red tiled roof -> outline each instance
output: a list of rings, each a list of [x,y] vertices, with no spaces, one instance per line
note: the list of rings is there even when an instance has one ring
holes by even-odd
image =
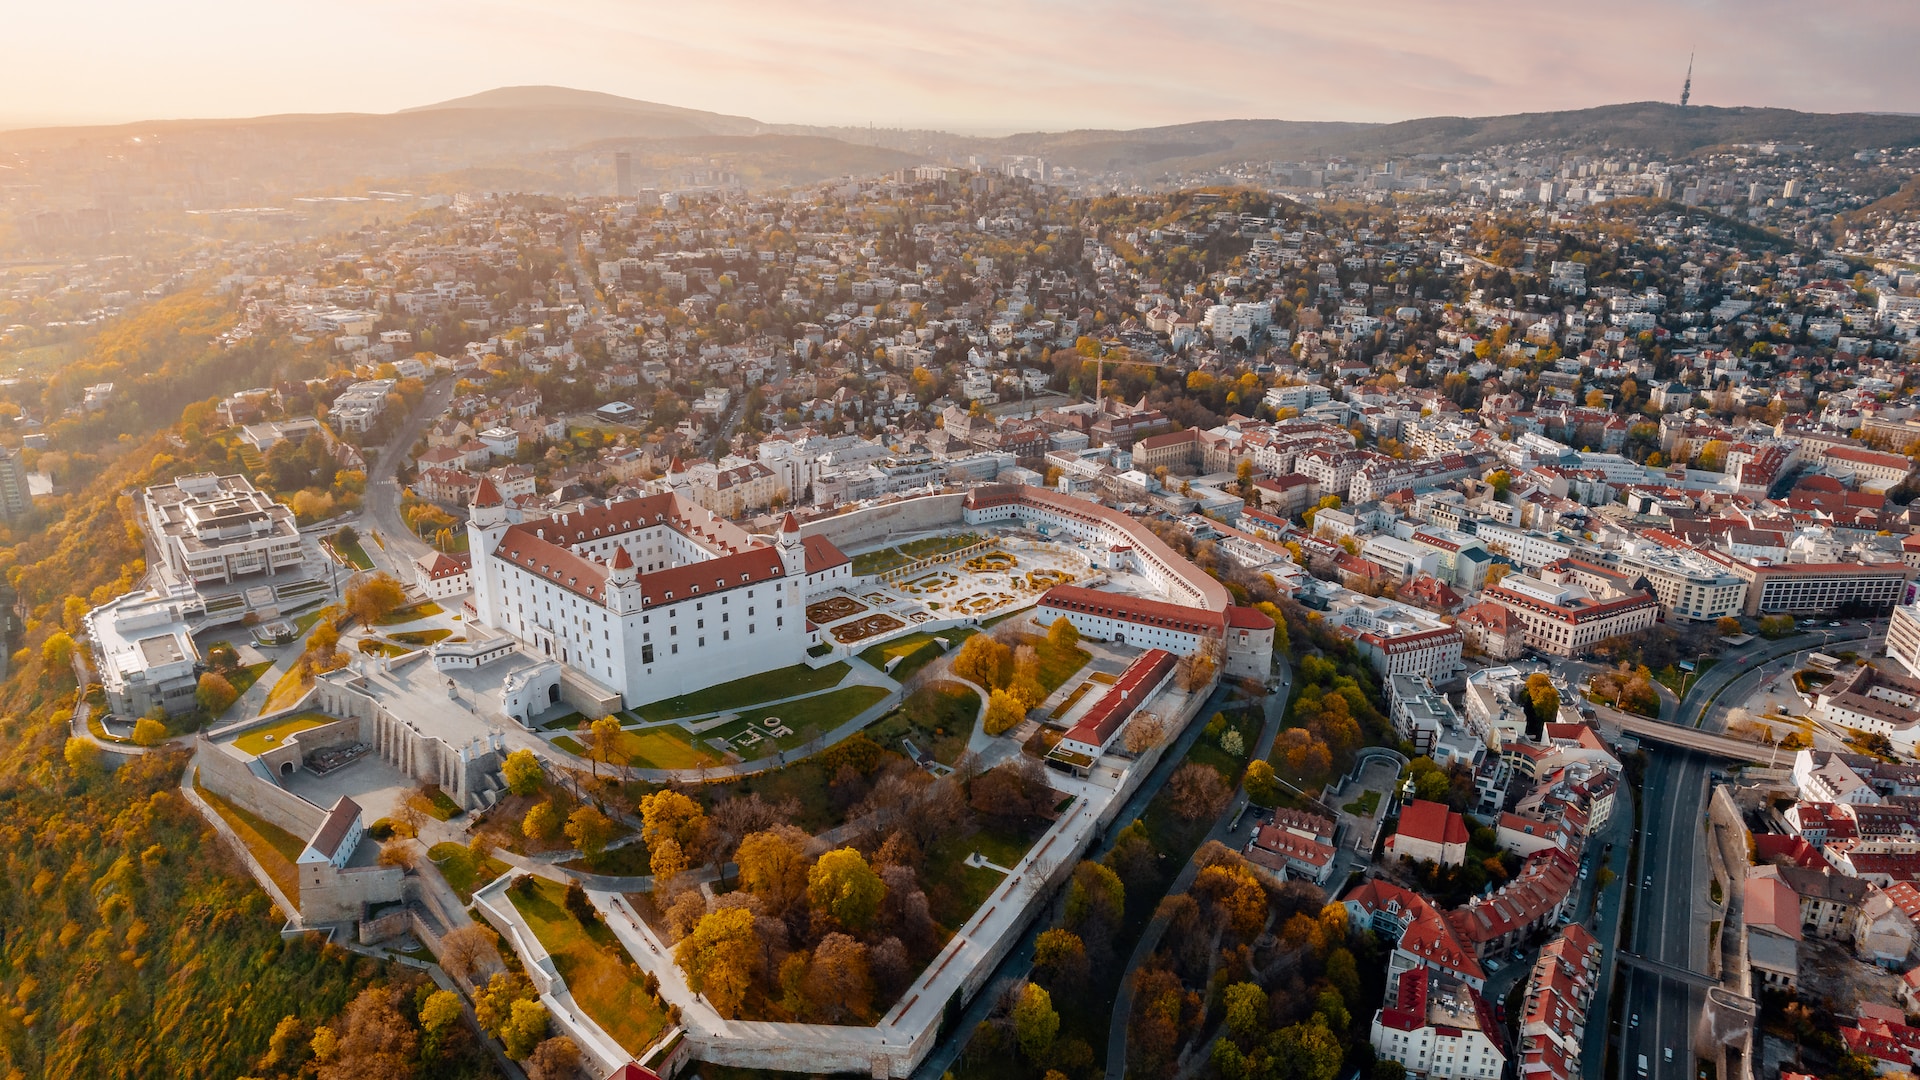
[[[1137,657],[1104,696],[1091,708],[1065,737],[1083,745],[1105,747],[1120,727],[1174,670],[1176,658],[1165,650],[1151,649]]]
[[[1155,626],[1191,634],[1218,635],[1227,623],[1222,614],[1182,605],[1073,585],[1052,586],[1039,600],[1041,606],[1062,611],[1076,612],[1148,626]]]
[[[1397,831],[1398,835],[1442,845],[1467,844],[1469,837],[1464,817],[1443,804],[1417,799],[1408,802],[1402,810]]]

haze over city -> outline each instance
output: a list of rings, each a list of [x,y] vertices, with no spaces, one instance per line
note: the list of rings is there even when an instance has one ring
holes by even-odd
[[[0,18],[0,1024],[0,1080],[1866,1080],[1920,1074],[1920,64],[1920,4],[1743,0],[1253,2],[292,0],[15,4]]]
[[[1920,7],[1858,0],[1626,0],[1598,10],[1569,4],[1382,1],[1359,4],[1210,0],[1172,5],[1150,0],[946,3],[722,1],[697,4],[598,0],[576,3],[315,0],[278,4],[215,0],[169,5],[84,0],[67,4],[14,4],[7,14],[8,62],[0,74],[0,123],[8,126],[305,112],[389,112],[512,83],[565,85],[781,123],[926,127],[977,133],[1082,127],[1128,128],[1236,117],[1387,121],[1434,115],[1495,115],[1673,98],[1694,50],[1699,104],[1770,106],[1822,112],[1920,110],[1920,66],[1910,61],[1920,30]]]

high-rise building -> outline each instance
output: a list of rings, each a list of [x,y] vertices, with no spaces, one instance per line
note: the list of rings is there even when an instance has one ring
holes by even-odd
[[[631,198],[634,194],[631,156],[630,152],[616,152],[614,156],[616,195],[621,198]]]
[[[27,474],[19,448],[0,447],[0,515],[8,519],[16,519],[31,511],[32,503]]]

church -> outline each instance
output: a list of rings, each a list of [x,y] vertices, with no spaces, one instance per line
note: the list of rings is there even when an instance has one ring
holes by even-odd
[[[802,538],[791,514],[772,543],[670,491],[515,523],[497,488],[484,478],[474,494],[468,525],[475,621],[520,642],[530,653],[556,661],[572,675],[616,693],[629,708],[805,661],[809,641],[804,608],[810,593],[850,579],[850,560],[825,538]]]

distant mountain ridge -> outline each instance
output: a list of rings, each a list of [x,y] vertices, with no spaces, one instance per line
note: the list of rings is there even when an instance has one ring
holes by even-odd
[[[195,168],[241,179],[266,197],[377,180],[395,183],[478,170],[547,177],[545,190],[558,194],[607,193],[611,186],[612,152],[630,152],[638,185],[684,186],[684,177],[725,172],[756,188],[808,182],[837,175],[868,175],[926,162],[960,163],[970,156],[1031,155],[1090,173],[1113,173],[1138,182],[1243,161],[1312,161],[1337,156],[1366,162],[1420,154],[1473,154],[1491,146],[1562,140],[1596,152],[1630,149],[1668,160],[1732,143],[1809,143],[1833,159],[1867,148],[1920,145],[1920,117],[1892,114],[1818,114],[1767,108],[1722,108],[1646,102],[1490,117],[1430,117],[1391,123],[1231,119],[1128,130],[1090,129],[980,137],[929,130],[880,129],[767,123],[756,119],[556,86],[513,86],[384,114],[301,114],[247,118],[163,120],[110,126],[37,128],[0,133],[0,152],[37,152],[142,139],[142,152],[195,162]]]

